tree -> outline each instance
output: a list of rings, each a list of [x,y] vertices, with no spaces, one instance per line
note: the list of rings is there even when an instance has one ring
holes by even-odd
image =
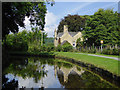
[[[85,25],[85,18],[78,15],[69,15],[65,17],[64,16],[64,20],[63,18],[59,24],[58,28],[57,33],[59,32],[63,32],[64,28],[63,30],[64,25],[68,25],[68,31],[75,32],[82,31]]]
[[[25,27],[25,25],[23,21],[25,20],[25,16],[31,17],[30,18],[31,26],[34,25],[38,25],[40,30],[43,30],[44,29],[45,19],[46,9],[47,11],[46,7],[45,2],[3,2],[2,5],[2,36],[4,40],[5,36],[5,35],[9,34],[11,32],[16,33],[14,32],[18,32],[19,29],[18,26],[23,27]],[[53,3],[50,4],[53,5]]]
[[[94,43],[96,46],[100,46],[101,45],[100,41],[102,40],[104,41],[104,45],[113,45],[118,44],[119,46],[120,42],[119,40],[120,38],[120,34],[118,26],[118,13],[113,11],[112,9],[106,9],[108,10],[100,9],[99,10],[89,17],[88,16],[86,22],[87,24],[85,28],[84,37],[84,38],[88,38],[87,43],[87,45],[91,45],[90,46]]]

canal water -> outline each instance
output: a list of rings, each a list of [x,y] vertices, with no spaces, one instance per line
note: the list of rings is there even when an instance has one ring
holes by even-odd
[[[58,59],[49,58],[31,57],[11,57],[6,60],[3,61],[2,82],[2,87],[5,88],[12,88],[10,87],[17,88],[42,88],[40,87],[49,88],[114,88],[118,87],[105,80],[100,77],[92,72],[68,62]]]

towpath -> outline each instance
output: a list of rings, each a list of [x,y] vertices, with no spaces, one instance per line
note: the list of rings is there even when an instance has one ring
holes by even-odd
[[[99,55],[92,54],[80,53],[75,53],[77,54],[81,54],[93,56],[99,57],[108,58],[120,61],[120,58],[107,56]]]

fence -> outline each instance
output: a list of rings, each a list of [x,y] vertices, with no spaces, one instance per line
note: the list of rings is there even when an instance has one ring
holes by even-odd
[[[112,46],[108,45],[110,46],[101,46],[103,47],[99,46],[93,46],[87,47],[89,46],[77,47],[76,49],[81,52],[94,53],[101,53],[115,55],[119,55],[120,46],[114,45],[116,46]]]

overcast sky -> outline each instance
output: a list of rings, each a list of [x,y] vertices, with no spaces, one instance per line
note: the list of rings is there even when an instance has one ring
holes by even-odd
[[[57,2],[60,0],[54,0],[56,1],[54,6],[51,6],[47,4],[47,13],[45,18],[45,22],[46,22],[44,30],[45,30],[45,31],[48,35],[48,37],[53,37],[55,28],[57,29],[58,26],[60,21],[65,17],[63,16],[67,16],[68,14],[75,15],[73,14],[84,15],[93,15],[99,8],[108,9],[113,9],[114,11],[118,11],[118,0],[106,0],[106,2],[102,2],[102,0],[92,0],[92,2],[89,1],[91,0],[84,0],[84,2],[81,2],[82,0],[81,1],[79,0],[73,2],[73,0],[64,0],[64,2]],[[29,25],[30,23],[28,18],[26,16],[24,23],[25,21],[26,29],[29,30],[30,30],[30,25]],[[22,28],[20,28],[20,31],[24,29]]]

